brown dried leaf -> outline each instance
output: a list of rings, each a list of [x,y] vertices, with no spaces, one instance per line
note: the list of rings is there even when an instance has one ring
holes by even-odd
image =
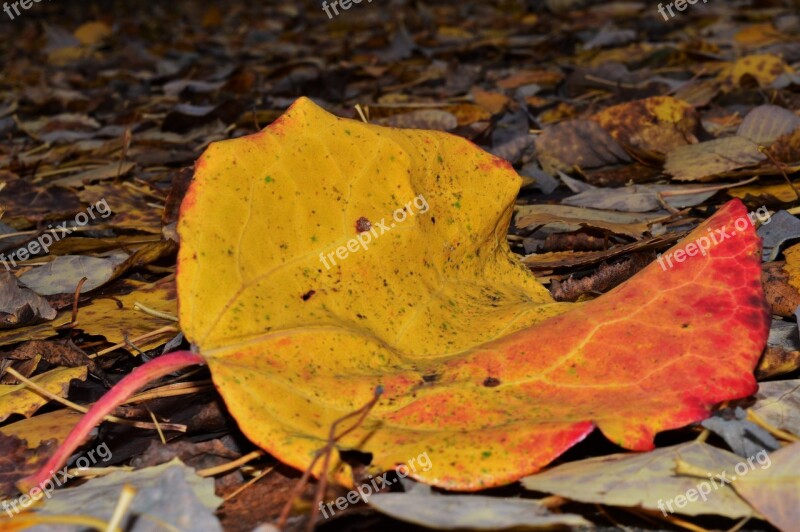
[[[17,493],[16,482],[32,474],[46,461],[55,450],[56,446],[54,440],[43,442],[35,449],[29,449],[25,441],[14,436],[0,433],[0,498],[8,497]]]
[[[668,153],[665,168],[665,172],[672,175],[678,181],[707,181],[722,177],[724,173],[743,168],[755,166],[767,159],[759,150],[757,144],[750,140],[739,136],[733,136],[680,147]]]
[[[17,278],[13,275],[6,271],[0,271],[0,329],[16,328],[54,319],[57,311],[41,296],[27,287],[21,286]]]
[[[587,120],[570,120],[545,129],[536,140],[536,152],[543,169],[547,172],[553,174],[558,170],[569,172],[576,166],[583,169],[590,168],[598,168],[612,164],[627,163],[632,160],[611,135],[595,122]]]
[[[784,317],[793,317],[795,311],[800,305],[800,292],[789,283],[789,274],[783,269],[785,262],[768,262],[763,265],[762,283],[764,287],[765,296],[772,309],[772,314]]]
[[[625,147],[663,155],[678,147],[698,142],[696,136],[699,126],[699,119],[693,107],[687,103],[668,96],[658,96],[649,98],[627,102],[609,107],[595,114],[590,118],[598,123]]]

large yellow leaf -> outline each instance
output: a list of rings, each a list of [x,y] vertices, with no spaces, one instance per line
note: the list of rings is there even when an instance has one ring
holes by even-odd
[[[328,327],[333,346],[347,338],[364,346],[364,335],[418,358],[460,351],[566,311],[512,256],[504,238],[521,180],[508,164],[460,138],[436,132],[375,127],[334,117],[307,99],[300,99],[282,118],[260,134],[236,141],[213,143],[198,162],[194,183],[182,205],[179,298],[183,332],[213,361],[238,348],[231,340],[276,339],[275,331],[311,326]],[[406,209],[405,221],[394,220],[394,211]],[[366,245],[346,247],[360,234]],[[342,260],[334,253],[343,247],[348,256]],[[211,194],[197,194],[202,188],[218,190]],[[366,362],[354,354],[354,367]],[[359,234],[358,225],[373,228]]]
[[[412,476],[444,487],[472,490],[513,481],[540,468],[599,426],[609,438],[630,449],[651,449],[654,433],[702,419],[715,402],[747,395],[756,389],[752,371],[767,337],[768,316],[761,291],[759,243],[751,225],[733,227],[746,213],[741,202],[732,202],[689,237],[695,240],[715,230],[741,233],[663,273],[657,263],[606,296],[582,305],[557,304],[511,254],[504,239],[520,179],[507,164],[455,136],[434,132],[384,128],[338,118],[302,98],[261,134],[211,145],[198,162],[195,179],[182,206],[178,266],[179,317],[184,332],[208,363],[215,383],[246,436],[288,464],[304,469],[325,441],[332,421],[366,404],[379,384],[386,392],[360,428],[341,441],[341,447],[372,452],[374,468],[387,470],[427,452],[434,466]]]

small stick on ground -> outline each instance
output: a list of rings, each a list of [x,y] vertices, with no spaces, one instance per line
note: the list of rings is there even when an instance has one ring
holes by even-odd
[[[787,184],[795,194],[797,200],[800,201],[800,195],[787,175],[782,165],[777,161],[773,157],[769,152],[767,148],[763,146],[758,146],[758,151],[765,155],[781,174],[785,180]]]
[[[329,433],[328,440],[325,446],[317,452],[311,463],[295,486],[279,517],[276,528],[284,529],[291,510],[293,501],[302,494],[303,489],[307,483],[318,460],[324,456],[323,466],[320,473],[320,481],[316,491],[311,514],[306,531],[312,531],[316,522],[316,514],[313,513],[315,508],[321,503],[327,484],[327,479],[330,456],[337,442],[342,438],[360,426],[369,412],[377,403],[383,392],[382,386],[378,386],[375,390],[373,398],[365,405],[359,409],[335,420],[332,424]],[[337,435],[335,431],[339,424],[358,415],[358,418],[353,425],[341,433]]]
[[[87,277],[82,277],[78,283],[75,290],[73,302],[71,319],[70,326],[73,327],[70,332],[70,339],[74,338],[75,330],[74,325],[78,324],[77,323],[78,307],[79,298],[81,290],[83,285],[88,279]]]

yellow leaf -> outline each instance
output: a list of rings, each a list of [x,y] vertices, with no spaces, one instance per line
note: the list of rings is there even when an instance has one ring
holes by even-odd
[[[106,23],[99,21],[92,22],[84,23],[74,33],[75,36],[82,45],[87,46],[92,46],[98,44],[102,41],[110,36],[112,32],[111,28]]]
[[[10,436],[15,436],[26,441],[28,447],[33,449],[46,440],[54,439],[59,443],[63,442],[66,437],[74,426],[84,414],[68,409],[62,409],[41,414],[0,427],[0,433]]]
[[[739,198],[744,200],[748,195],[757,198],[763,196],[771,196],[780,201],[785,203],[789,203],[798,200],[800,192],[800,182],[794,185],[797,191],[787,183],[780,183],[768,185],[751,185],[733,188],[726,191],[730,196]]]
[[[745,76],[751,77],[757,82],[759,87],[764,87],[770,84],[780,75],[788,72],[792,72],[791,68],[779,57],[771,54],[753,54],[739,59],[732,65],[721,71],[720,78],[730,82],[737,88],[741,85]]]
[[[737,33],[734,38],[738,44],[755,48],[777,43],[781,40],[783,34],[776,30],[772,23],[761,23],[751,25],[743,29]]]
[[[174,281],[167,279],[151,284],[147,284],[129,280],[125,280],[122,285],[129,293],[112,297],[97,297],[89,304],[80,308],[78,316],[78,327],[94,335],[102,335],[109,341],[116,344],[153,331],[175,323],[169,320],[134,309],[135,304],[139,303],[156,311],[174,315],[178,314]],[[164,335],[141,342],[134,342],[136,346],[143,350],[149,349],[163,343]]]
[[[786,263],[783,267],[784,271],[789,275],[789,284],[800,291],[800,244],[796,244],[784,250],[784,255],[786,259]]]
[[[592,118],[612,135],[617,140],[630,147],[648,152],[664,154],[674,149],[697,141],[695,136],[699,123],[697,114],[689,103],[667,96],[658,96],[624,103],[609,107],[595,114]]]
[[[21,414],[28,417],[50,400],[30,390],[23,384],[15,385],[0,385],[0,422],[6,419],[13,414]],[[85,380],[88,369],[84,366],[71,368],[57,368],[29,379],[49,392],[62,396],[66,396],[71,379]]]

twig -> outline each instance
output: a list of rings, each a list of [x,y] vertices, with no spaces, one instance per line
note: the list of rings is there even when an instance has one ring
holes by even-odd
[[[163,445],[167,444],[166,440],[156,417],[155,415],[149,407],[145,406],[150,416],[153,421],[153,423],[156,427],[159,437]]]
[[[730,528],[727,532],[736,532],[742,528],[752,517],[750,516],[745,516],[747,517],[742,518],[737,524]]]
[[[780,439],[791,442],[796,442],[800,441],[800,438],[790,433],[774,427],[751,409],[747,409],[747,419],[764,429],[777,438]]]
[[[82,413],[88,413],[87,408],[54,394],[18,373],[14,368],[8,367],[5,371],[13,376],[32,390],[48,399],[56,401],[67,407]],[[110,415],[106,415],[103,419],[110,422],[151,430],[157,430],[156,426],[150,423],[125,419]],[[173,424],[163,424],[163,427],[168,430],[173,430],[181,432],[186,432],[187,428],[185,425]]]
[[[75,289],[73,301],[72,310],[71,320],[70,324],[77,324],[78,306],[80,294],[83,284],[89,279],[85,276],[80,279]],[[69,335],[70,339],[75,336],[74,335],[77,330],[73,327],[71,330]]]
[[[357,104],[356,103],[355,108],[363,122],[365,123],[369,123],[360,105],[361,104]]]
[[[146,354],[128,339],[127,334],[126,334],[123,339],[124,339],[125,345],[135,352],[138,352],[138,354],[143,356]]]
[[[70,468],[67,472],[73,477],[78,477],[93,478],[102,477],[117,472],[130,472],[134,471],[134,468],[129,466],[108,466],[110,467],[96,468]]]
[[[167,332],[179,332],[179,330],[172,326],[166,326],[159,329],[142,335],[132,339],[131,342],[140,342]],[[95,358],[112,352],[120,348],[127,346],[129,342],[121,342],[92,355],[89,355],[89,358]]]
[[[118,180],[121,174],[122,166],[127,156],[128,149],[129,149],[132,138],[132,132],[130,127],[125,129],[123,136],[119,163],[118,166],[116,179],[117,178]]]
[[[235,490],[230,494],[224,497],[224,501],[228,501],[238,495],[246,489],[254,484],[273,470],[274,470],[275,466],[271,466],[263,471]]]
[[[34,515],[25,515],[17,516],[14,521],[15,526],[20,527],[15,529],[21,530],[41,524],[65,525],[74,525],[82,527],[86,527],[103,532],[108,530],[106,521],[90,516],[67,514],[69,515],[44,515],[36,514]],[[120,528],[113,528],[113,532],[121,532]]]
[[[658,512],[642,509],[638,511],[665,521],[675,526],[680,527],[695,532],[709,532],[708,530],[692,523],[670,515],[666,516]],[[638,513],[629,509],[623,509],[631,513],[637,514]]]
[[[795,195],[797,200],[800,201],[800,194],[794,186],[785,172],[783,168],[773,157],[765,146],[759,145],[758,147],[758,151],[765,155],[781,174]]]
[[[213,467],[195,471],[200,477],[211,477],[237,468],[247,463],[264,455],[264,451],[256,450],[230,462]]]
[[[704,187],[692,189],[675,191],[666,191],[659,193],[666,197],[673,196],[688,195],[707,192],[717,191],[746,185],[758,179],[758,176],[737,183]]]
[[[152,316],[172,321],[177,322],[179,321],[177,317],[171,314],[164,312],[159,311],[146,306],[136,301],[133,306],[134,310],[138,310]]]
[[[127,512],[134,498],[137,493],[137,489],[128,483],[124,484],[116,505],[106,528],[104,532],[112,532],[118,529],[126,512]]]
[[[316,492],[307,530],[313,530],[316,520],[315,512],[322,500],[327,482],[329,459],[331,453],[336,443],[342,438],[354,430],[362,423],[366,416],[378,401],[383,392],[383,386],[377,386],[373,398],[365,405],[359,409],[335,420],[332,424],[329,433],[328,440],[325,446],[315,453],[315,457],[293,489],[287,502],[284,506],[276,526],[280,529],[284,529],[290,513],[294,500],[300,496],[311,475],[315,465],[321,457],[326,456],[319,477],[320,481]],[[355,416],[359,417],[352,426],[338,435],[334,433],[339,424]]]

